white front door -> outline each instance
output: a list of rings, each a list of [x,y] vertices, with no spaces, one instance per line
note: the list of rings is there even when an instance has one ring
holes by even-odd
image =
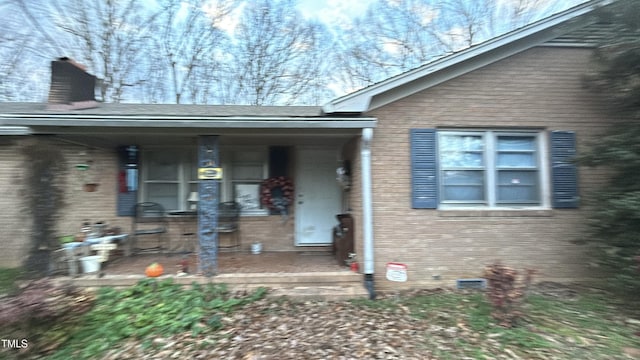
[[[337,222],[336,215],[341,212],[341,190],[336,180],[337,150],[324,148],[299,148],[297,152],[296,181],[295,218],[296,246],[325,245],[332,244],[332,231]]]

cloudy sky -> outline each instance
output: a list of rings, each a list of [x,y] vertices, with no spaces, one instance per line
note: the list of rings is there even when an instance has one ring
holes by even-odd
[[[302,0],[300,2],[299,9],[305,17],[315,17],[328,24],[348,24],[352,18],[356,17],[365,13],[372,0]]]
[[[370,0],[300,0],[299,8],[305,17],[315,17],[324,22],[330,24],[343,24],[347,23],[353,18],[366,13],[367,7],[374,1]],[[542,2],[543,6],[551,6],[556,7],[561,11],[575,5],[588,1],[589,0],[549,0]],[[496,0],[496,3],[511,2],[519,1],[521,0]]]

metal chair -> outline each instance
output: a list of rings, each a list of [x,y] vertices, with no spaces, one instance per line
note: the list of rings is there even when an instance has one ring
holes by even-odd
[[[220,203],[218,209],[218,225],[215,232],[230,234],[230,244],[226,246],[218,246],[221,248],[234,248],[238,251],[241,246],[239,232],[239,225],[240,211],[241,209],[240,204],[234,201]]]
[[[135,205],[135,209],[132,227],[132,240],[130,244],[133,253],[144,251],[151,251],[156,250],[162,252],[164,251],[164,247],[165,237],[168,231],[168,227],[164,209],[162,205],[154,202],[143,202]],[[139,248],[139,237],[149,235],[156,236],[158,240],[158,246],[150,248]]]

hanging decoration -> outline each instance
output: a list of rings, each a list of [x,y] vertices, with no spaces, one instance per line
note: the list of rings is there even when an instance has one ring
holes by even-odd
[[[294,188],[292,181],[288,178],[284,176],[278,176],[280,177],[275,177],[264,180],[261,185],[261,203],[269,209],[278,211],[286,221],[288,214],[288,206],[293,202]]]

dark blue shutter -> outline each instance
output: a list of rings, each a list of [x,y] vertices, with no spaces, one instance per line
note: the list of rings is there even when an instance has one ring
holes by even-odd
[[[435,209],[438,204],[438,193],[436,153],[436,129],[411,129],[410,134],[410,139],[412,191],[412,208]]]
[[[117,187],[117,216],[133,216],[135,211],[134,207],[137,201],[138,192],[135,190],[128,189],[126,185],[127,169],[127,164],[135,162],[136,170],[138,166],[138,159],[136,155],[135,159],[130,158],[130,157],[126,147],[120,147],[118,150],[118,177],[116,185]]]
[[[577,208],[579,204],[577,167],[573,160],[576,154],[576,136],[575,132],[569,131],[551,131],[551,145],[552,185],[553,189],[552,204],[554,208]]]

